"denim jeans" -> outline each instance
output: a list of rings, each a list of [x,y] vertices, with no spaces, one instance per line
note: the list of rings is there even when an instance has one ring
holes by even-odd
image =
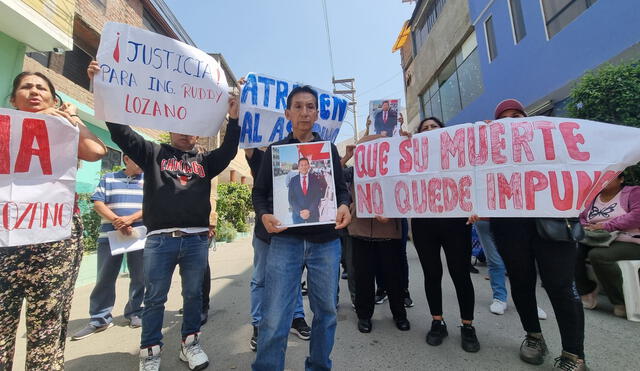
[[[253,371],[277,371],[284,370],[287,339],[295,308],[296,295],[299,289],[303,268],[307,269],[308,294],[311,309],[314,314],[310,344],[310,354],[305,360],[305,370],[330,370],[332,366],[330,355],[333,346],[337,321],[336,297],[338,285],[341,248],[339,239],[323,243],[312,243],[293,235],[275,235],[271,240],[265,266],[265,283],[262,313],[262,319],[260,323],[256,359],[252,366]]]
[[[506,269],[503,261],[498,251],[492,234],[490,230],[490,221],[486,220],[480,220],[475,223],[475,227],[486,257],[491,286],[493,293],[493,298],[507,303],[506,278],[505,280]]]
[[[208,238],[204,235],[195,235],[175,238],[167,235],[152,235],[147,238],[144,251],[144,271],[146,291],[144,297],[144,306],[142,322],[141,349],[157,345],[162,345],[162,330],[164,311],[164,307],[175,267],[179,265],[182,284],[183,308],[183,320],[181,332],[183,340],[190,334],[197,333],[200,327],[202,304],[202,283],[207,265],[208,255]]]
[[[121,268],[123,258],[123,254],[112,256],[108,241],[99,243],[97,253],[97,278],[95,286],[90,295],[90,307],[89,312],[91,317],[90,324],[97,327],[103,326],[112,322],[113,320],[111,312],[113,308],[116,297],[116,289],[115,285]],[[125,307],[124,313],[124,317],[130,320],[132,316],[141,317],[144,292],[143,257],[143,250],[138,250],[133,252],[127,253],[127,264],[130,276],[129,295],[129,299]]]
[[[258,326],[262,317],[261,313],[264,291],[266,258],[268,253],[269,245],[254,235],[252,243],[254,249],[253,272],[250,283],[251,301],[251,310],[252,326]],[[293,318],[304,318],[304,311],[301,286],[298,291],[295,310]]]

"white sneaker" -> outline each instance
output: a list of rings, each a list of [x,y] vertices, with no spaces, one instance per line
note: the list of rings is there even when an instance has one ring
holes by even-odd
[[[547,318],[547,314],[544,310],[539,307],[537,307],[538,318],[541,320],[546,320]]]
[[[490,304],[490,309],[491,313],[493,313],[497,315],[503,315],[505,311],[507,308],[507,303],[497,299],[493,299],[493,301],[491,305]]]
[[[181,351],[179,357],[182,361],[187,362],[191,370],[202,370],[208,367],[209,363],[208,357],[202,349],[199,343],[199,338],[200,332],[189,335],[182,343],[181,347]]]
[[[140,349],[139,358],[140,356],[139,367],[139,371],[159,371],[160,367],[161,360],[160,355],[161,349],[159,345],[156,345],[151,347]]]

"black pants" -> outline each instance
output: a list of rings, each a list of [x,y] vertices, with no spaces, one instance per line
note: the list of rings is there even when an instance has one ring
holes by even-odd
[[[425,291],[430,311],[432,316],[443,316],[442,301],[442,289],[441,284],[443,273],[443,269],[440,256],[441,246],[445,253],[448,270],[455,287],[462,320],[473,320],[474,302],[474,290],[469,271],[472,247],[471,242],[471,227],[465,223],[467,219],[461,218],[427,218],[419,219],[415,218],[411,220],[412,226],[413,241],[418,254],[425,278]]]
[[[405,292],[405,297],[409,286],[409,269],[406,248],[407,243],[408,239],[408,223],[406,218],[401,218],[402,236],[401,242],[402,254],[402,262],[400,266],[401,272],[401,284]],[[381,275],[381,269],[379,266],[376,272],[376,282],[378,289],[382,289],[385,290],[384,283],[383,279]]]
[[[537,232],[534,218],[492,218],[490,224],[497,248],[505,264],[510,280],[512,297],[524,328],[526,332],[541,333],[541,328],[537,313],[537,305],[535,292],[537,276],[536,269],[537,264],[541,279],[553,307],[559,327],[563,349],[584,358],[584,314],[581,302],[574,283],[574,270],[577,252],[575,243],[543,240]]]
[[[401,281],[401,268],[402,260],[401,255],[400,240],[368,241],[353,236],[352,240],[353,248],[353,265],[355,273],[355,284],[356,288],[355,297],[356,312],[359,319],[370,319],[374,313],[375,301],[375,284],[376,266],[380,264],[389,300],[390,309],[395,320],[406,319],[406,312],[403,301],[404,296]]]

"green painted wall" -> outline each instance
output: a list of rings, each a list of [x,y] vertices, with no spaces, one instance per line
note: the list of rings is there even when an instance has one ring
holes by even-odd
[[[23,64],[26,48],[25,44],[18,41],[1,32],[0,33],[0,107],[11,107],[8,99],[11,91],[11,85],[13,80],[16,75],[22,72]]]

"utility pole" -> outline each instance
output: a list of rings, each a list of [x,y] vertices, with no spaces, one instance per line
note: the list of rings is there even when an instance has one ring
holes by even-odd
[[[353,113],[353,117],[354,143],[358,142],[358,128],[357,123],[356,104],[357,104],[355,92],[356,92],[355,85],[355,78],[343,79],[336,79],[333,76],[332,81],[334,86],[333,93],[344,97],[348,101],[348,105],[347,109]]]

